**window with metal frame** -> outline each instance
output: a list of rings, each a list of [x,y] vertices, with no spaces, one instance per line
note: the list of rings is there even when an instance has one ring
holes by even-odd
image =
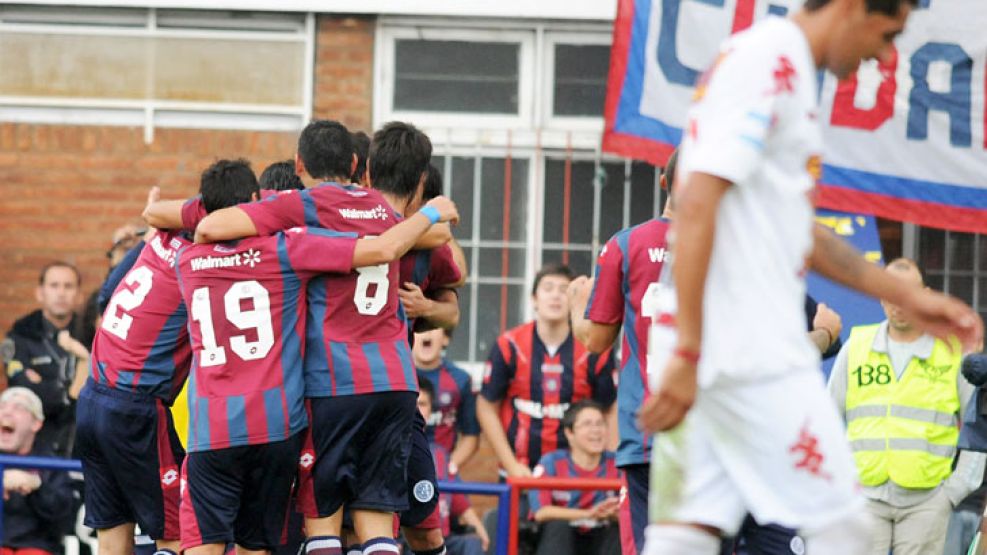
[[[155,125],[246,129],[298,130],[310,115],[314,56],[314,17],[310,14],[271,14],[255,12],[23,6],[0,7],[0,64],[4,69],[4,79],[0,83],[0,115],[6,119],[47,123],[76,123],[144,125],[149,139]]]
[[[960,298],[975,308],[987,320],[987,237],[979,234],[963,233],[931,228],[919,227],[917,231],[916,250],[915,258],[924,274],[926,284],[932,288]]]

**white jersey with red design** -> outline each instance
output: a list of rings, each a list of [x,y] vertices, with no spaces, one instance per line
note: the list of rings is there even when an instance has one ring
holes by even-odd
[[[676,182],[687,186],[689,173],[699,172],[720,177],[733,183],[723,197],[717,214],[716,232],[705,290],[700,385],[707,386],[716,381],[758,380],[797,368],[808,368],[820,357],[805,333],[804,306],[806,260],[812,245],[813,206],[811,198],[823,142],[817,120],[817,80],[815,66],[805,36],[791,20],[771,17],[726,41],[715,64],[700,81],[689,117]]]

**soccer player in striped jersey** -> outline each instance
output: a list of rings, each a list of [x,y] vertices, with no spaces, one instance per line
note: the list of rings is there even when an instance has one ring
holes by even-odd
[[[541,489],[528,491],[531,519],[542,523],[537,554],[542,555],[557,553],[595,555],[615,555],[621,552],[616,523],[619,501],[613,491],[574,491]],[[545,454],[533,471],[534,476],[578,479],[582,478],[617,479],[620,473],[616,467],[615,454],[605,449],[607,441],[607,425],[601,406],[589,399],[574,403],[567,411],[561,422],[570,447]]]
[[[182,547],[192,553],[222,553],[228,541],[248,550],[269,551],[279,544],[291,486],[295,476],[303,431],[309,421],[304,408],[304,380],[300,352],[306,352],[304,319],[307,281],[324,272],[347,273],[354,267],[389,263],[402,255],[433,222],[456,218],[455,206],[445,198],[435,199],[417,216],[387,230],[378,239],[357,239],[357,234],[299,227],[278,234],[225,243],[189,246],[179,253],[178,270],[183,297],[190,310],[190,333],[194,356],[189,389],[190,416],[189,454],[182,472],[187,485],[182,500]],[[203,196],[208,210],[211,193],[237,191],[256,181],[246,164],[219,161],[203,177]]]
[[[648,498],[652,434],[640,429],[636,423],[637,411],[649,395],[647,373],[647,339],[651,318],[642,311],[642,300],[651,284],[657,282],[667,256],[666,235],[670,224],[671,206],[667,201],[663,216],[619,231],[606,243],[599,256],[593,282],[584,277],[577,278],[569,287],[571,317],[574,334],[591,352],[602,352],[614,343],[623,325],[624,329],[617,399],[619,442],[616,464],[623,470],[626,492],[621,508],[621,537],[623,554],[634,555],[642,550],[644,542],[644,531],[648,522]],[[677,150],[670,157],[660,179],[670,198],[677,156]]]
[[[417,388],[403,311],[398,300],[398,263],[360,267],[348,275],[319,277],[310,284],[305,369],[305,391],[312,419],[311,442],[304,448],[299,502],[306,516],[307,552],[320,555],[339,552],[343,504],[352,508],[354,526],[365,548],[386,552],[397,550],[392,538],[392,514],[408,508],[404,470],[408,459]],[[211,214],[197,226],[196,240],[212,240],[269,234],[292,226],[308,224],[372,237],[390,229],[419,199],[431,149],[429,138],[409,124],[391,123],[375,134],[368,161],[370,189],[347,184],[356,164],[350,133],[338,122],[316,121],[307,126],[300,138],[296,160],[298,172],[318,177],[324,183],[301,192],[284,193],[260,202]]]
[[[188,374],[191,357],[187,328],[187,310],[181,298],[174,267],[177,251],[192,242],[180,232],[154,230],[136,260],[112,293],[93,342],[90,378],[80,395],[77,407],[76,444],[86,478],[86,525],[96,529],[102,553],[117,555],[130,554],[133,548],[135,522],[162,550],[179,551],[179,470],[185,455],[177,436],[169,409]],[[251,200],[252,189],[239,200]],[[157,198],[154,191],[148,202]]]

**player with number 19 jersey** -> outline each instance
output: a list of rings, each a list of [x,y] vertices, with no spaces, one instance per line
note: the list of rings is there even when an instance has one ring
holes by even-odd
[[[359,268],[346,275],[321,276],[310,283],[305,379],[306,397],[322,397],[394,391],[417,391],[417,378],[408,345],[405,318],[398,296],[399,262]],[[378,236],[401,220],[377,190],[335,183],[324,183],[308,190],[281,193],[262,201],[238,206],[252,219],[259,235],[268,235],[279,230],[301,225],[315,226],[345,232],[355,232],[361,237]]]
[[[173,232],[158,232],[144,247],[135,263],[114,291],[93,342],[90,379],[80,394],[76,410],[78,454],[86,476],[86,525],[102,531],[126,523],[136,523],[154,540],[177,540],[179,536],[179,469],[185,454],[179,441],[168,409],[186,379],[191,358],[187,327],[187,312],[181,297],[174,269],[177,250],[191,244],[184,236]]]
[[[193,361],[188,390],[190,423],[188,454],[182,475],[188,484],[183,493],[181,516],[183,549],[208,544],[234,542],[252,549],[272,549],[279,544],[291,487],[295,477],[303,429],[307,427],[301,354],[305,348],[306,285],[313,276],[325,272],[349,273],[356,242],[355,234],[342,234],[320,229],[296,228],[271,236],[247,238],[236,242],[188,246],[179,253],[177,269],[183,297],[189,308]]]

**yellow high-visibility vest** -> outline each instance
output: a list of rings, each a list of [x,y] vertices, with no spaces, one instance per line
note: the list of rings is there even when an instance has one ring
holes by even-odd
[[[886,353],[872,351],[872,347],[879,325],[853,327],[849,339],[846,409],[847,434],[853,451],[861,481],[864,486],[877,486],[889,480],[905,488],[934,488],[950,475],[958,438],[957,415],[961,407],[957,391],[957,378],[962,358],[961,347],[954,337],[949,341],[952,349],[938,339],[928,359],[912,359],[899,381]]]
[[[189,418],[187,392],[188,382],[186,381],[179,393],[170,409],[178,437],[183,447],[187,447],[187,435]]]

